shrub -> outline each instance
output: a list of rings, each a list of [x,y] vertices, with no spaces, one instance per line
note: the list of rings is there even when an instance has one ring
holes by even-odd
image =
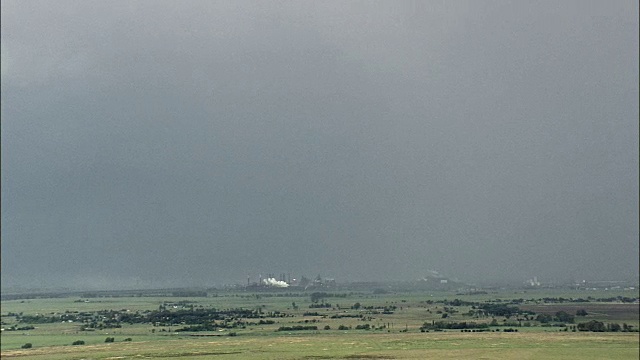
[[[86,343],[82,340],[78,340],[76,341],[75,341],[71,344],[74,345],[83,345]]]
[[[32,343],[27,343],[23,345],[22,344],[21,348],[26,349],[32,348]]]
[[[105,343],[113,343],[115,340],[115,338],[113,337],[108,337],[105,339]]]

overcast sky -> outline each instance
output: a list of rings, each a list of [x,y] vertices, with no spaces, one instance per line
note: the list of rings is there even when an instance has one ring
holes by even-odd
[[[217,285],[269,273],[333,277],[338,281],[419,279],[432,270],[467,281],[525,280],[537,275],[541,281],[638,279],[638,61],[638,1],[17,1],[1,1],[2,285],[99,287]]]

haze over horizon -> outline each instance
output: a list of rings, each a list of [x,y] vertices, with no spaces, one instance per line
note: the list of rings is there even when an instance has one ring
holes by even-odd
[[[544,281],[578,279],[599,280],[638,279],[639,224],[638,187],[639,55],[637,1],[297,1],[6,1],[1,2],[1,261],[1,286],[58,287],[201,286],[246,281],[247,275],[289,273],[314,277],[319,274],[341,281],[419,279],[433,269],[465,281],[523,281],[535,276]]]

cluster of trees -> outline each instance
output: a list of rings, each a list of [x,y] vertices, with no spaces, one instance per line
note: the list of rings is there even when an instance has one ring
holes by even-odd
[[[481,304],[476,307],[483,315],[496,316],[501,316],[507,318],[507,319],[515,315],[532,315],[535,313],[528,311],[524,311],[515,306],[510,306],[506,304],[487,303]]]
[[[387,325],[381,325],[377,329],[375,325],[365,324],[359,324],[361,325],[356,325],[354,329],[357,330],[377,330],[375,329],[381,330],[387,327],[385,326]],[[339,325],[338,330],[351,330],[352,328],[351,326],[341,325]],[[329,330],[330,329],[329,325],[325,326],[325,330]]]
[[[91,317],[91,313],[81,313],[76,312],[72,313],[56,314],[49,316],[43,314],[31,315],[21,315],[23,314],[15,315],[16,319],[19,323],[40,324],[49,323],[53,323],[71,320],[72,321],[82,321],[86,319]]]
[[[121,327],[120,322],[120,312],[111,310],[103,310],[92,313],[88,312],[68,311],[64,313],[52,313],[48,315],[41,314],[31,315],[16,314],[16,319],[18,323],[35,324],[41,324],[63,322],[73,322],[80,323],[83,330],[86,329],[93,329],[117,328]],[[28,327],[33,328],[31,325],[26,327],[11,329],[9,330],[29,330]]]
[[[559,311],[555,313],[555,317],[549,314],[540,314],[534,319],[543,324],[549,323],[554,321],[562,323],[574,323],[575,319],[574,315],[572,315],[564,311]]]
[[[424,332],[428,330],[445,329],[488,329],[490,325],[485,323],[465,322],[456,322],[432,321],[431,323],[425,322],[420,328],[421,332]]]
[[[275,331],[294,331],[313,330],[318,330],[318,327],[316,326],[309,326],[298,325],[294,326],[284,326],[280,327]]]
[[[528,315],[535,315],[535,312],[523,310],[516,306],[512,305],[512,303],[493,302],[489,303],[481,303],[467,302],[456,299],[448,303],[445,299],[444,303],[445,303],[452,307],[444,307],[445,312],[452,314],[458,312],[454,307],[459,306],[469,306],[472,308],[464,315],[471,316],[481,317],[498,316],[504,317],[508,319],[513,316],[523,317],[528,319]],[[442,311],[438,311],[437,313],[442,313]]]
[[[309,308],[332,308],[332,306],[330,303],[326,303],[322,302],[323,303],[313,303],[309,305]]]
[[[489,301],[492,303],[499,303],[515,305],[519,305],[525,303],[578,303],[601,302],[612,302],[633,303],[639,300],[640,298],[625,297],[621,296],[605,298],[594,298],[590,296],[585,299],[581,298],[546,297],[535,299],[534,298],[528,299],[514,299],[508,300],[496,299]],[[481,307],[484,303],[464,301],[456,298],[452,302],[446,299],[442,300],[429,300],[423,301],[427,304],[441,303],[445,305],[458,306],[470,306]]]
[[[303,316],[324,316],[320,314],[316,311],[317,312],[305,312],[304,311]]]
[[[475,302],[470,302],[461,300],[456,298],[453,301],[443,300],[443,304],[453,306],[473,306],[479,304]]]
[[[538,302],[551,303],[562,303],[567,302],[574,303],[597,302],[613,302],[632,303],[637,302],[638,298],[625,297],[621,296],[605,298],[594,298],[590,296],[586,299],[580,298],[568,298],[558,297],[560,298],[547,297],[537,300]]]
[[[221,310],[213,308],[195,307],[189,304],[181,304],[179,309],[163,304],[156,310],[131,312],[124,310],[104,310],[93,312],[67,312],[59,314],[55,313],[47,315],[27,315],[15,314],[18,323],[36,324],[41,323],[74,322],[79,324],[80,330],[87,331],[115,328],[121,328],[123,324],[142,324],[146,323],[157,326],[187,325],[177,331],[209,331],[221,328],[230,328],[254,325],[273,324],[274,320],[266,320],[267,317],[283,317],[288,315],[277,311],[264,314],[261,309],[244,309],[240,308]],[[35,328],[31,325],[20,326],[14,325],[7,330],[30,330]],[[257,322],[250,322],[243,319],[261,319]]]
[[[329,317],[332,319],[347,318],[364,318],[364,315],[358,314],[335,314]]]
[[[310,294],[310,298],[311,302],[316,303],[321,300],[332,297],[333,298],[345,298],[349,295],[346,293],[335,293],[319,292],[315,292]]]
[[[171,311],[172,310],[163,310],[153,311],[141,317],[135,315],[131,316],[122,315],[122,321],[136,323],[151,323],[157,326],[163,326],[181,324],[186,324],[188,325],[209,323],[215,321],[221,321],[224,323],[234,322],[241,318],[260,318],[264,317],[259,310],[244,309],[240,308],[224,310],[218,310],[214,308],[197,308],[193,309],[187,309]]]
[[[584,323],[580,323],[576,326],[578,331],[603,332],[634,332],[633,326],[628,325],[625,323],[621,326],[616,323],[608,323],[606,324],[602,322],[594,320]]]

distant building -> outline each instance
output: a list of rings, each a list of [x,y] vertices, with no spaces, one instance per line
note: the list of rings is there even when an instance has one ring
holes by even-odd
[[[537,276],[534,276],[533,279],[530,279],[525,282],[530,286],[535,287],[536,287],[541,285],[542,284],[538,281]]]

